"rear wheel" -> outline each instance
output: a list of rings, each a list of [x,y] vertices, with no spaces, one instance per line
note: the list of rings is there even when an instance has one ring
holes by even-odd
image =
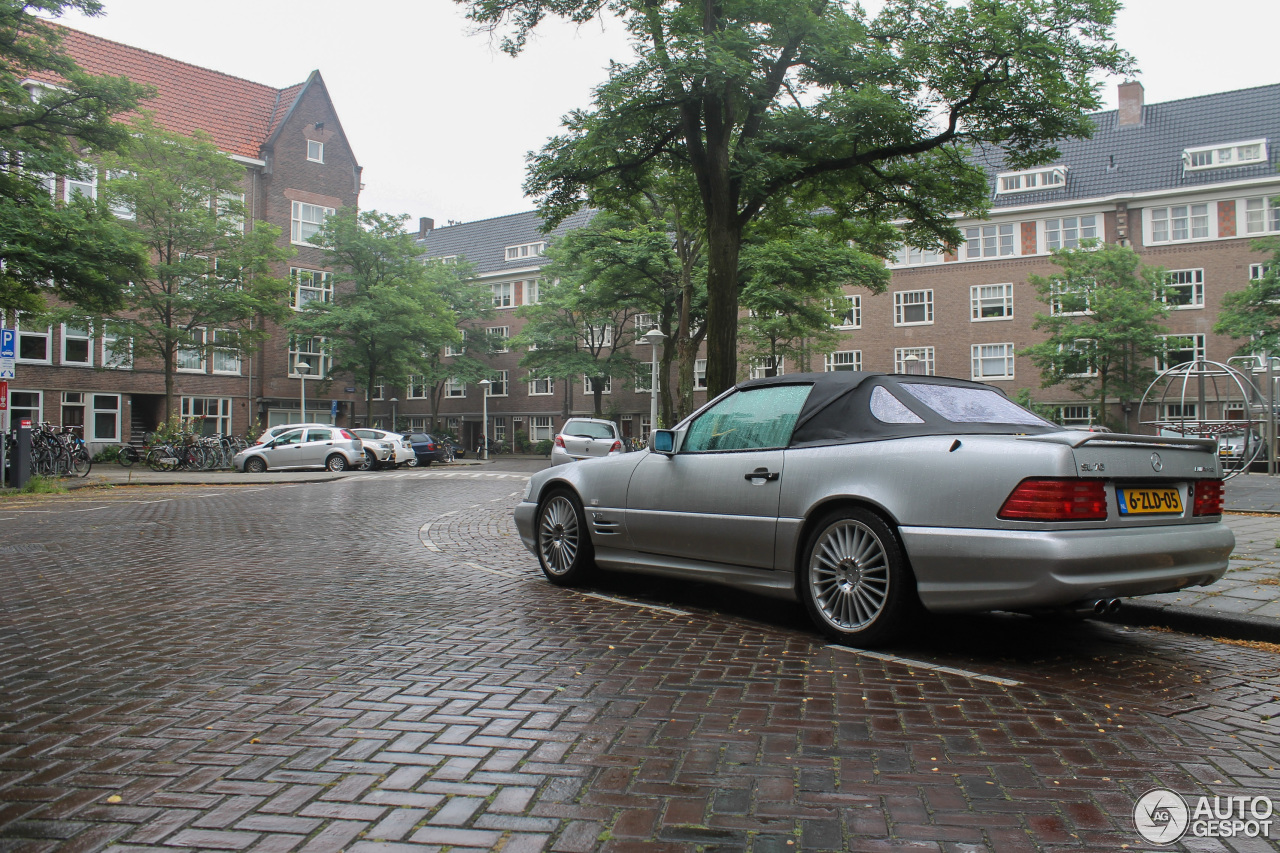
[[[419,461],[416,454],[406,460],[405,465],[410,468],[418,467]]]
[[[123,445],[120,450],[118,458],[119,464],[124,467],[128,467],[139,461],[140,457],[138,451],[133,447],[129,445]]]
[[[376,458],[372,452],[366,449],[363,454],[363,458],[361,462],[357,467],[357,470],[364,471],[375,470],[377,466],[376,463]]]
[[[594,567],[594,552],[580,501],[572,492],[556,491],[549,495],[539,508],[535,527],[536,549],[541,567],[548,580],[557,585],[568,586],[580,583]]]
[[[892,530],[880,516],[863,508],[846,508],[830,512],[820,520],[809,537],[799,580],[801,597],[811,618],[822,633],[835,640],[857,646],[871,646],[885,643],[897,636],[920,611],[914,577]]]
[[[86,477],[90,472],[92,465],[92,460],[87,451],[84,447],[77,447],[71,454],[71,470],[74,475],[78,477]]]
[[[326,459],[326,469],[332,472],[342,472],[348,469],[348,465],[347,460],[340,454],[335,453]]]

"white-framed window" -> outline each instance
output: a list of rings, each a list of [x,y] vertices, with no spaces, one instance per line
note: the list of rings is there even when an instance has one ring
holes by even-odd
[[[84,320],[71,325],[61,324],[61,363],[65,366],[79,366],[92,367],[94,362],[94,349],[90,321]]]
[[[495,443],[501,444],[506,441],[506,418],[501,416],[497,416],[493,418],[492,432]]]
[[[1189,335],[1169,335],[1159,336],[1165,341],[1168,348],[1165,357],[1156,359],[1156,370],[1161,371],[1189,362],[1206,359],[1206,337],[1203,333]]]
[[[1280,232],[1280,206],[1276,205],[1271,197],[1250,198],[1245,201],[1245,233],[1254,234],[1271,233]]]
[[[462,398],[466,397],[466,383],[456,378],[450,377],[445,384],[445,396],[449,398]]]
[[[593,326],[589,325],[584,329],[583,342],[588,349],[595,350],[609,348],[613,343],[613,329],[611,325]]]
[[[307,379],[327,378],[330,368],[330,359],[326,347],[327,341],[322,337],[291,336],[288,358],[288,370],[290,378],[298,378],[302,375],[297,372],[297,364],[302,363],[308,364],[310,369],[306,375]]]
[[[824,355],[824,368],[825,372],[844,371],[862,371],[862,354],[860,350],[838,351]]]
[[[771,375],[778,376],[785,375],[785,359],[781,356],[764,356],[753,361],[750,370],[750,379],[764,378]]]
[[[1268,159],[1266,138],[1246,141],[1184,149],[1183,156],[1184,170],[1191,171],[1247,165],[1264,162]]]
[[[926,290],[894,292],[894,326],[928,325],[934,323],[934,312],[933,289]]]
[[[513,282],[503,282],[490,285],[493,297],[493,307],[500,308],[512,307],[513,303]]]
[[[1054,315],[1081,316],[1091,314],[1089,298],[1089,293],[1093,283],[1089,283],[1055,280],[1050,283],[1050,298],[1049,303],[1050,313]]]
[[[1209,207],[1207,203],[1168,206],[1150,209],[1150,232],[1149,243],[1182,242],[1210,237],[1210,226]]]
[[[1204,308],[1205,304],[1204,273],[1203,269],[1170,270],[1166,275],[1167,295],[1164,300],[1176,309],[1197,309]]]
[[[431,384],[427,382],[425,375],[411,375],[407,377],[406,390],[406,397],[409,399],[429,399],[431,394]]]
[[[594,395],[594,389],[595,385],[593,377],[583,375],[583,391],[584,395]],[[612,377],[604,377],[601,386],[601,394],[611,394],[611,381]]]
[[[293,287],[290,295],[291,307],[299,311],[312,302],[329,303],[333,301],[333,272],[300,268],[290,268],[290,275]]]
[[[324,163],[324,146],[323,142],[316,140],[307,140],[307,160],[311,162]]]
[[[1056,189],[1064,187],[1067,167],[1059,165],[1026,170],[999,173],[997,177],[997,194],[1015,193],[1049,189]]]
[[[211,360],[212,372],[216,374],[233,375],[241,375],[241,353],[239,349],[239,336],[236,331],[229,329],[211,329],[208,333],[208,340],[211,350]]]
[[[980,344],[971,346],[971,378],[975,380],[1001,380],[1014,378],[1014,343],[997,343],[995,344]]]
[[[971,322],[1012,319],[1013,313],[1013,283],[1004,283],[1000,284],[971,286]]]
[[[934,250],[922,249],[904,245],[895,252],[890,265],[904,267],[930,265],[943,263],[945,259],[943,253]]]
[[[85,424],[85,392],[62,392],[61,397],[61,424],[65,427],[73,426],[81,428],[81,435],[88,440],[89,436],[84,430]]]
[[[546,246],[545,242],[532,243],[505,247],[505,260],[512,261],[540,257],[544,253]]]
[[[653,376],[652,363],[637,365],[633,385],[633,390],[638,393],[642,393],[647,394],[651,393],[651,388]],[[658,376],[658,389],[656,390],[661,391],[661,376]]]
[[[658,328],[662,317],[658,314],[648,313],[640,313],[635,315],[634,320],[634,327],[636,332],[636,336],[640,337],[653,328]]]
[[[124,337],[105,329],[101,336],[101,365],[107,369],[133,369],[133,357],[132,338]]]
[[[24,419],[30,420],[33,425],[43,422],[43,391],[32,391],[10,390],[10,424],[15,427]]]
[[[694,389],[707,389],[707,359],[695,359],[694,372]]]
[[[531,418],[530,435],[530,440],[535,442],[554,438],[554,425],[552,416],[534,416]]]
[[[554,394],[554,379],[547,377],[542,377],[531,374],[527,384],[529,396],[548,396]]]
[[[1093,425],[1095,419],[1094,408],[1088,405],[1066,405],[1057,407],[1056,416],[1056,421],[1065,427],[1078,428],[1087,428]]]
[[[21,363],[52,364],[52,325],[47,325],[42,328],[34,325],[24,328],[23,323],[27,316],[18,313],[15,323],[16,335],[16,360]]]
[[[920,347],[895,348],[894,355],[895,373],[919,375],[934,375],[935,369],[935,347]]]
[[[218,221],[223,224],[223,231],[228,234],[245,232],[246,219],[245,212],[245,194],[237,192],[221,192],[215,200],[215,214]]]
[[[523,304],[539,304],[541,300],[540,289],[540,279],[532,279],[524,281],[523,286]]]
[[[90,410],[88,414],[88,428],[84,434],[85,441],[106,442],[119,442],[121,438],[121,394],[91,393],[89,397]]]
[[[127,199],[115,198],[111,201],[110,209],[117,218],[129,220],[136,220],[136,213],[133,203]],[[127,170],[108,170],[106,174],[106,180],[109,184],[113,180],[120,178],[127,178],[134,177],[134,173]]]
[[[509,371],[505,370],[494,371],[490,378],[491,384],[488,390],[488,396],[495,397],[503,397],[508,396]]]
[[[1270,268],[1269,264],[1260,263],[1250,264],[1250,272],[1249,276],[1251,281],[1257,281],[1263,279],[1268,273]]]
[[[848,330],[861,328],[861,295],[846,295],[833,301],[831,306],[834,318],[833,324],[836,328]]]
[[[510,336],[510,326],[503,326],[501,327],[487,327],[486,332],[490,337],[491,344],[493,353],[504,353],[509,352],[507,341]]]
[[[1047,250],[1079,248],[1081,241],[1098,239],[1097,215],[1082,215],[1044,220],[1045,245]]]
[[[966,237],[965,260],[978,260],[995,257],[1017,255],[1017,250],[1013,223],[972,226],[962,229]]]
[[[206,435],[217,434],[229,435],[231,431],[231,398],[219,397],[206,397],[184,396],[181,400],[181,415],[183,420],[197,422],[199,426],[198,432]]]
[[[321,228],[326,217],[335,214],[335,209],[298,201],[292,201],[291,230],[291,242],[295,244],[310,246],[310,240]]]
[[[384,377],[378,376],[370,389],[370,399],[373,401],[381,401],[385,399],[385,389],[386,385]]]
[[[456,343],[446,344],[444,351],[445,357],[458,357],[463,355],[466,350],[466,345],[467,331],[464,329],[459,330],[461,340]]]
[[[78,174],[65,176],[64,181],[64,201],[70,202],[75,196],[80,195],[90,199],[97,199],[98,173],[96,166],[90,163],[80,162],[78,166]]]
[[[175,367],[178,372],[205,372],[206,366],[205,348],[206,330],[202,328],[196,328],[189,331],[192,340],[189,344],[177,346],[175,357]]]
[[[1163,420],[1169,421],[1198,420],[1198,403],[1165,403],[1162,407]]]
[[[1066,376],[1076,378],[1085,378],[1096,377],[1098,373],[1096,354],[1096,341],[1089,339],[1077,339],[1060,345],[1059,352],[1063,354],[1064,363],[1068,357],[1075,364],[1083,368],[1065,374]]]

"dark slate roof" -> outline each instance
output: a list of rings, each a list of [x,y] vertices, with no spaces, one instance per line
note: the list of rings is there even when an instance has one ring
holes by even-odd
[[[506,271],[539,267],[547,261],[542,257],[506,261],[505,247],[553,240],[564,233],[585,226],[596,214],[596,210],[586,209],[573,214],[548,234],[543,232],[544,220],[534,211],[447,226],[435,229],[416,242],[427,258],[456,256],[463,257],[473,265],[477,274],[490,275]]]
[[[1052,164],[1068,166],[1066,185],[1061,189],[995,195],[995,176],[1003,170],[1003,154],[997,149],[974,157],[990,174],[994,209],[1056,203],[1142,192],[1191,189],[1252,178],[1275,177],[1280,163],[1280,84],[1144,105],[1142,125],[1118,127],[1118,110],[1100,112],[1092,115],[1096,129],[1092,139],[1067,139],[1058,145],[1062,156]],[[1270,163],[1183,172],[1182,150],[1266,138]]]

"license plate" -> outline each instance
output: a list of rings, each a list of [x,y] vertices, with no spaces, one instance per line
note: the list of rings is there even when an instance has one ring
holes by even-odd
[[[1179,490],[1175,488],[1130,487],[1116,489],[1120,515],[1139,514],[1181,514],[1183,510]]]

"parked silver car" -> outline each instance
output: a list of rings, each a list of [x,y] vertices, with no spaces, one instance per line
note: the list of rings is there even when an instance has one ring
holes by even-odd
[[[570,418],[555,436],[551,453],[551,465],[555,466],[584,459],[616,455],[623,452],[623,445],[615,422],[600,419]]]
[[[1001,391],[979,383],[935,377],[835,372],[756,379],[731,389],[671,430],[654,431],[651,451],[550,468],[534,475],[514,516],[520,534],[553,584],[578,584],[594,566],[724,584],[803,602],[817,627],[831,637],[859,645],[883,644],[910,623],[918,606],[937,612],[993,610],[1099,612],[1117,607],[1120,597],[1166,592],[1217,581],[1225,573],[1235,537],[1221,521],[1223,486],[1216,441],[1065,430],[1012,403]]]
[[[393,442],[377,437],[368,438],[357,436],[363,442],[363,456],[351,466],[360,470],[371,470],[382,466],[393,465],[396,452]],[[332,424],[314,423],[274,425],[263,432],[258,441],[262,443],[297,428],[313,427],[320,428],[328,427],[333,428]],[[353,434],[356,430],[347,430]]]
[[[387,455],[380,456],[378,464],[396,468],[403,463],[413,467],[417,465],[417,457],[411,444],[402,434],[380,429],[370,428],[356,428],[351,430],[356,435],[368,444],[374,442],[380,443],[389,451]]]
[[[272,469],[283,469],[321,467],[337,472],[358,466],[365,460],[365,450],[362,441],[348,430],[328,425],[289,428],[269,436],[265,434],[257,443],[237,453],[231,462],[237,471],[259,473]]]

